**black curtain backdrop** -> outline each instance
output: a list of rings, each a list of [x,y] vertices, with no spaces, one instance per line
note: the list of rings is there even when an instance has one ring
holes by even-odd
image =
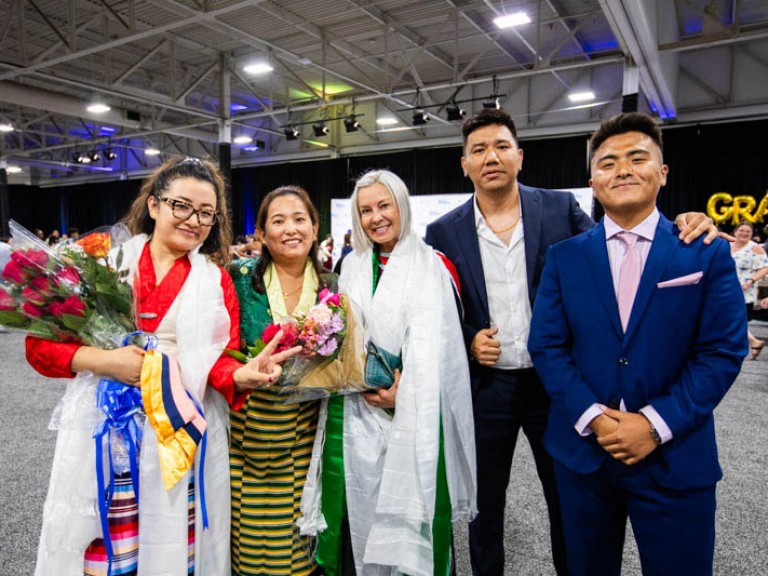
[[[426,194],[472,192],[471,182],[463,176],[460,164],[461,146],[424,149],[310,162],[296,162],[232,170],[232,199],[233,229],[235,234],[252,231],[259,203],[268,192],[282,184],[298,184],[307,190],[320,212],[321,238],[330,228],[330,199],[349,197],[356,179],[367,170],[387,168],[400,175],[414,195]],[[665,161],[670,167],[668,182],[659,197],[659,209],[669,217],[688,211],[705,211],[708,198],[716,192],[726,192],[732,195],[751,195],[759,202],[768,190],[768,153],[765,147],[747,143],[761,141],[768,128],[768,120],[682,127],[663,127]],[[32,186],[9,186],[10,216],[29,229],[40,227],[48,234],[55,226],[65,233],[67,227],[77,226],[83,231],[114,222],[124,214],[140,186],[139,180],[43,188]],[[523,141],[524,163],[519,181],[529,185],[550,188],[584,187],[588,185],[587,146],[588,134],[571,137]],[[602,214],[596,206],[596,217]]]

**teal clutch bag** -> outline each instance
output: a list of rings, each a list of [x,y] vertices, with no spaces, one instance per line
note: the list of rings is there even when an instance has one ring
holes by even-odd
[[[367,385],[377,388],[387,388],[391,387],[395,380],[394,370],[402,370],[402,360],[400,356],[391,353],[377,346],[373,342],[369,342],[366,351],[367,353],[365,365],[365,381]]]

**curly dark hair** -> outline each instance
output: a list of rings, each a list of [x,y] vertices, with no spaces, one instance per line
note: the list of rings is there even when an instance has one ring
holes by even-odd
[[[127,213],[122,220],[133,234],[145,233],[150,235],[154,232],[155,221],[150,217],[147,201],[151,195],[159,199],[175,179],[189,177],[211,183],[215,190],[218,216],[207,238],[200,247],[200,252],[208,255],[220,265],[225,265],[230,257],[229,252],[232,234],[231,224],[226,194],[226,183],[217,166],[210,161],[189,157],[175,157],[168,160],[159,167],[144,181],[138,194]]]

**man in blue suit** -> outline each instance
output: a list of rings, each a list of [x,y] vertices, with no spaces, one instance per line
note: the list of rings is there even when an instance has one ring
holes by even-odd
[[[606,214],[595,229],[551,247],[547,255],[532,319],[528,349],[552,402],[544,444],[554,459],[561,506],[570,576],[620,575],[627,515],[631,519],[644,575],[712,574],[715,513],[715,483],[723,476],[718,463],[712,412],[737,376],[748,349],[741,290],[727,243],[718,239],[711,248],[698,241],[686,245],[677,241],[675,226],[657,212],[656,198],[667,177],[668,167],[663,164],[661,132],[651,116],[628,112],[604,121],[590,140],[591,185]]]
[[[518,432],[522,428],[530,443],[549,512],[551,541],[554,565],[559,576],[567,574],[566,560],[556,483],[552,461],[543,444],[550,401],[533,367],[527,348],[532,305],[538,288],[546,250],[550,245],[590,229],[595,224],[579,207],[572,194],[530,187],[518,183],[517,178],[523,162],[523,151],[518,146],[516,127],[511,117],[502,110],[485,109],[466,120],[462,128],[464,151],[461,162],[464,172],[473,182],[475,193],[469,201],[429,225],[426,234],[426,241],[449,258],[456,266],[460,279],[464,337],[469,356],[477,451],[478,504],[479,516],[469,525],[472,572],[477,576],[501,576],[504,572],[504,513],[511,466]],[[716,229],[703,214],[679,216],[687,241],[709,231],[708,242],[715,237]]]

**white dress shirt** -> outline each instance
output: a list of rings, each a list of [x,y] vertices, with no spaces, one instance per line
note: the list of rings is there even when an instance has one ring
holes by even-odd
[[[500,342],[501,348],[500,358],[493,367],[506,370],[529,368],[533,366],[527,347],[532,312],[528,295],[522,205],[520,207],[520,217],[512,235],[509,245],[505,245],[487,225],[475,197],[474,202],[475,221],[487,293],[491,327],[498,327],[498,332],[494,337]]]

